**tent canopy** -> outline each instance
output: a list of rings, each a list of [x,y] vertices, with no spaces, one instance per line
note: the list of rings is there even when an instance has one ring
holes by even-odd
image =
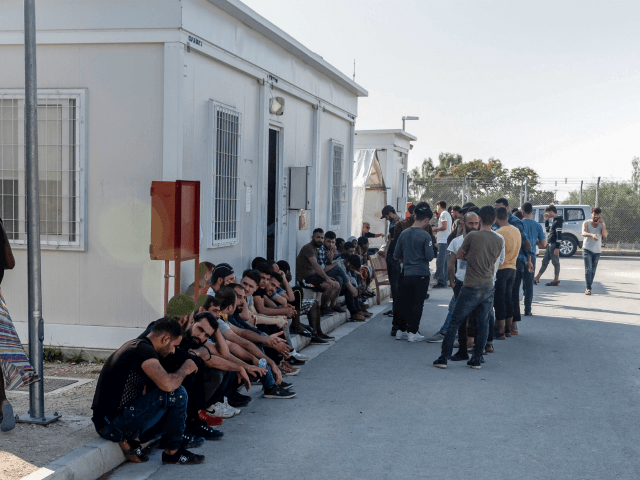
[[[376,149],[355,149],[355,161],[353,185],[352,212],[352,235],[360,236],[363,221],[365,221],[365,196],[367,199],[367,203],[371,203],[373,194],[376,198],[374,204],[386,205],[386,189],[379,161],[377,155]],[[376,218],[371,219],[367,218],[366,221],[375,221]]]

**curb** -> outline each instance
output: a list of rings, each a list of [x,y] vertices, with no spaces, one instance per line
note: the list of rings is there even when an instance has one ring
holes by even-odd
[[[618,257],[640,257],[640,251],[622,250],[602,250],[601,253],[601,257],[609,256]]]
[[[81,447],[79,447],[49,464],[22,478],[21,480],[94,480],[116,468],[126,460],[118,444],[101,438],[97,438]],[[328,333],[348,321],[348,312],[333,315],[332,317],[322,317],[321,324],[323,331]],[[291,341],[295,349],[299,351],[309,345],[311,339],[298,335],[291,335]],[[381,286],[381,300],[390,296],[390,286]],[[369,299],[366,304],[370,307],[375,304],[374,299]]]

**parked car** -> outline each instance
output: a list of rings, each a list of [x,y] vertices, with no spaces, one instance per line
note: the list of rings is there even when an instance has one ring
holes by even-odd
[[[582,248],[583,243],[582,230],[582,225],[585,220],[591,218],[591,207],[584,205],[556,205],[558,215],[563,217],[564,221],[563,226],[562,239],[560,247],[560,256],[565,257],[569,257],[575,254],[578,248]],[[544,227],[545,223],[544,214],[546,205],[538,205],[534,207],[532,218],[538,221]]]

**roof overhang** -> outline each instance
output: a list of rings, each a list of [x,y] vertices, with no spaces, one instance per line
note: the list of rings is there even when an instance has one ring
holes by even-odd
[[[368,97],[368,92],[360,86],[327,62],[319,55],[311,51],[282,30],[261,16],[238,0],[208,0],[208,1],[251,28],[320,72],[358,97]]]
[[[377,135],[392,134],[397,135],[410,141],[417,141],[417,137],[416,137],[401,129],[383,129],[379,130],[356,130],[355,133],[357,135]]]

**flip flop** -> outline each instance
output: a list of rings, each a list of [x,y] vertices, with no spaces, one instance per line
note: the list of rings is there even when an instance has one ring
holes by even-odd
[[[0,431],[5,432],[12,430],[15,426],[15,417],[11,403],[5,403],[2,407],[2,415],[0,418]]]

